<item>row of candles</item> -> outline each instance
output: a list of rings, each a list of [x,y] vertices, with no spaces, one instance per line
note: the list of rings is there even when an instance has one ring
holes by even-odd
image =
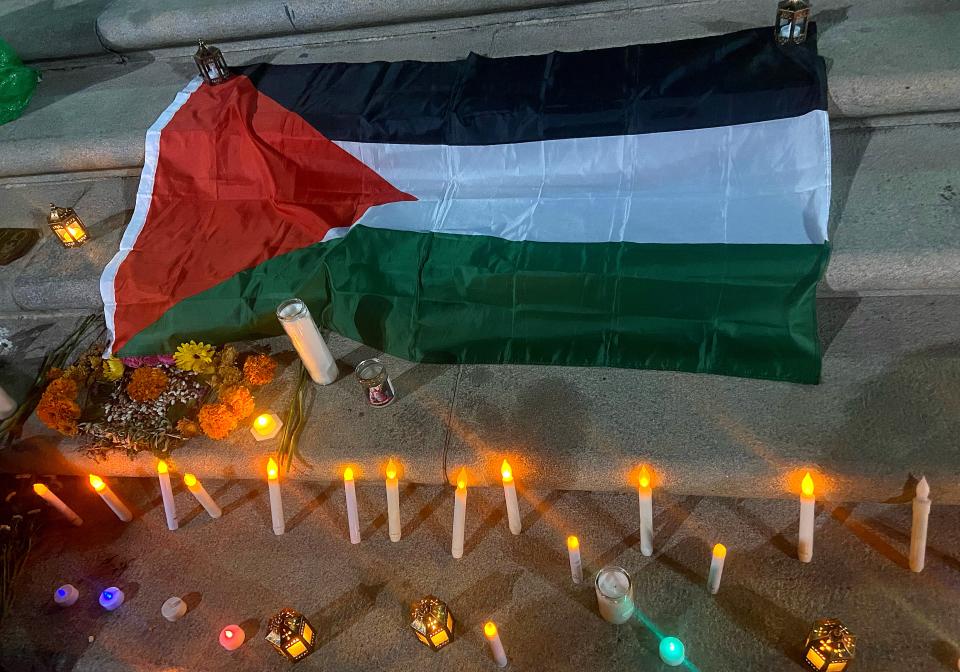
[[[620,568],[605,568],[597,575],[596,586],[599,610],[602,617],[612,623],[622,623],[631,617],[633,610],[632,596],[628,596],[629,578]],[[911,571],[920,572],[924,566],[928,522],[931,506],[930,487],[923,477],[917,484],[914,498],[909,561]],[[815,505],[814,480],[809,472],[802,478],[797,553],[800,562],[811,562],[813,555]],[[645,556],[653,555],[653,486],[650,471],[643,465],[638,476],[640,551]],[[467,502],[467,473],[463,467],[458,474],[455,492],[451,555],[458,559],[463,556]],[[391,541],[396,542],[401,539],[401,526],[398,467],[391,458],[385,470],[385,485],[388,515],[388,531]],[[522,534],[522,527],[515,479],[509,461],[502,460],[501,473],[509,530],[516,535]],[[267,480],[274,533],[281,536],[286,531],[277,462],[271,457],[267,465]],[[348,533],[352,544],[360,544],[359,514],[353,468],[347,467],[343,471]],[[156,465],[168,530],[177,530],[178,521],[168,464],[160,459]],[[121,521],[132,521],[132,512],[99,476],[90,474],[89,481],[94,490]],[[212,518],[219,518],[223,512],[194,474],[187,473],[182,477],[185,486]],[[727,550],[722,543],[713,546],[707,582],[708,591],[713,595],[719,591]],[[34,491],[59,511],[74,525],[82,525],[82,519],[43,483],[35,483]],[[584,580],[579,538],[571,534],[566,540],[572,581],[577,585]],[[673,636],[661,640],[660,656],[668,665],[681,665],[685,658],[682,642]],[[495,623],[487,622],[483,629],[495,661],[501,668],[508,663]],[[244,643],[243,630],[231,624],[221,631],[219,641],[224,648],[232,650]],[[100,604],[110,611],[123,603],[124,596],[119,588],[111,587],[101,593]],[[68,584],[59,588],[55,594],[55,601],[64,607],[77,600],[76,590]],[[178,602],[175,606],[164,604],[164,616],[174,620],[185,613],[185,606]]]

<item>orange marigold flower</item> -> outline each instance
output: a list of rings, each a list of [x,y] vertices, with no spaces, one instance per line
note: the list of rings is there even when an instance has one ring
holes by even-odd
[[[152,367],[142,367],[134,370],[126,389],[127,395],[133,400],[139,402],[153,401],[158,398],[168,385],[168,377],[162,370]]]
[[[199,435],[201,431],[200,426],[194,421],[187,418],[182,418],[177,423],[176,427],[180,434],[185,438],[193,437]]]
[[[44,392],[42,397],[51,398],[59,398],[75,400],[78,393],[78,386],[76,381],[70,378],[61,377],[50,382]]]
[[[52,367],[47,371],[46,376],[47,380],[50,381],[55,380],[62,377],[64,373],[63,369],[58,367]]]
[[[264,354],[254,354],[246,358],[243,366],[244,378],[249,384],[257,386],[269,384],[274,378],[277,363],[273,358]]]
[[[198,416],[200,426],[205,434],[211,438],[217,440],[225,438],[238,425],[238,419],[227,404],[223,403],[207,404],[201,407]]]
[[[255,405],[253,397],[248,389],[242,385],[237,385],[226,389],[220,395],[221,401],[229,406],[231,411],[237,418],[241,420],[248,417],[253,413]]]
[[[81,414],[81,410],[78,404],[72,399],[49,397],[44,395],[36,408],[37,417],[48,427],[57,431],[62,434],[72,436],[78,433],[77,423]]]

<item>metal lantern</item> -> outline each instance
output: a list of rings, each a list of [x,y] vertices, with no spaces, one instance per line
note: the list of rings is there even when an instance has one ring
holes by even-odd
[[[816,620],[806,639],[804,646],[805,660],[813,669],[819,672],[842,672],[848,669],[849,664],[855,658],[856,638],[838,619],[829,618]]]
[[[809,16],[811,8],[809,3],[802,0],[782,0],[778,3],[775,34],[778,44],[799,44],[806,41]]]
[[[89,238],[86,228],[82,221],[72,208],[61,208],[51,203],[48,218],[48,224],[63,246],[69,248],[78,247],[84,244]]]
[[[315,631],[304,615],[291,608],[283,608],[269,620],[268,632],[265,638],[285,658],[291,661],[299,661],[314,651],[316,640],[316,635]]]
[[[411,626],[420,641],[435,651],[440,649],[454,640],[454,622],[452,614],[446,604],[435,596],[430,595],[420,600],[412,605],[411,610],[412,621]]]
[[[231,74],[227,66],[223,56],[221,50],[214,46],[208,47],[203,40],[198,40],[198,49],[194,55],[194,60],[201,74],[206,82],[211,85],[217,85],[227,80]]]

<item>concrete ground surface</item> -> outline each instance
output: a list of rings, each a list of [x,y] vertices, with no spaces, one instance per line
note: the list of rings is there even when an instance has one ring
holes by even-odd
[[[403,539],[392,544],[387,537],[383,485],[369,484],[358,487],[362,543],[349,544],[341,483],[283,483],[288,532],[279,538],[272,534],[266,484],[259,480],[204,483],[225,510],[222,519],[211,520],[186,490],[175,488],[182,527],[167,531],[155,479],[116,479],[110,485],[136,512],[132,524],[120,523],[84,482],[69,478],[51,485],[86,521],[79,529],[51,517],[21,579],[12,612],[0,627],[0,663],[7,671],[140,672],[259,672],[291,669],[263,640],[269,615],[287,605],[304,612],[318,631],[319,650],[298,664],[296,670],[495,670],[481,632],[485,619],[496,620],[513,670],[663,671],[653,631],[639,621],[613,627],[599,618],[592,584],[571,583],[564,539],[570,533],[579,534],[587,575],[608,564],[622,565],[634,579],[638,606],[656,628],[685,642],[691,671],[801,671],[800,650],[809,625],[819,617],[839,617],[859,638],[854,671],[875,672],[956,670],[960,624],[955,604],[960,596],[960,508],[933,505],[926,568],[918,575],[905,568],[911,512],[908,505],[819,505],[813,562],[796,561],[797,502],[681,497],[656,491],[654,554],[650,559],[640,555],[635,494],[521,490],[522,535],[512,536],[506,526],[502,489],[469,490],[465,556],[457,562],[450,555],[453,488],[401,484]],[[447,601],[456,619],[456,641],[436,654],[417,642],[408,625],[409,603],[431,592]],[[730,548],[719,593],[712,597],[705,588],[711,546],[720,540]],[[227,653],[216,643],[219,629],[230,623],[242,624],[248,639],[237,652]],[[174,624],[161,618],[160,606],[170,596],[184,597],[192,609]],[[128,598],[118,610],[109,614],[96,604],[100,590],[119,586]],[[75,606],[61,610],[52,603],[53,590],[68,581],[82,593]]]

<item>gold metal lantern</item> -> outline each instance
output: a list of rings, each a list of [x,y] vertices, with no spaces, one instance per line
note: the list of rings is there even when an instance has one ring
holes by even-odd
[[[801,44],[806,40],[811,7],[809,3],[804,0],[782,0],[778,4],[775,28],[775,34],[777,42],[782,45],[789,44]]]
[[[301,660],[314,651],[316,643],[316,633],[312,626],[303,614],[291,608],[283,608],[269,620],[268,632],[265,638],[285,658],[294,662]]]
[[[51,203],[48,218],[48,224],[63,246],[69,248],[78,247],[84,244],[89,238],[87,230],[83,222],[73,209],[59,207]]]
[[[844,672],[855,657],[856,637],[838,619],[829,618],[816,620],[806,639],[804,646],[804,656],[808,665],[819,672]]]
[[[220,49],[214,46],[207,46],[202,39],[198,41],[198,49],[194,55],[194,60],[201,74],[206,82],[211,85],[216,85],[228,80],[231,74]]]
[[[454,622],[452,614],[445,602],[432,595],[428,595],[411,606],[411,626],[420,641],[435,651],[440,649],[453,641],[454,635]]]

